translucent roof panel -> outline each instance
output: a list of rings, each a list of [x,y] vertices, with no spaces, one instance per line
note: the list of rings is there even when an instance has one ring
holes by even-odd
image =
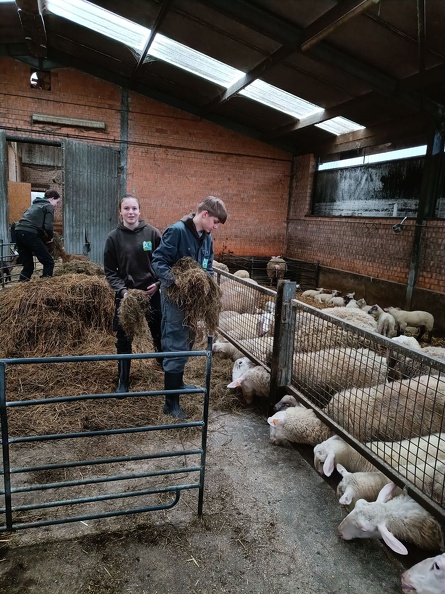
[[[323,111],[321,107],[318,106],[260,80],[255,80],[248,86],[239,93],[240,94],[265,105],[293,116],[299,119],[306,116]]]
[[[67,19],[109,37],[141,52],[145,45],[150,34],[150,30],[144,27],[84,0],[45,0],[46,8],[52,13]]]
[[[239,79],[244,76],[244,73],[234,68],[207,56],[180,43],[166,37],[158,33],[149,50],[149,55],[165,61],[190,72],[205,79],[227,88]]]
[[[412,147],[408,149],[403,149],[358,157],[319,164],[318,171],[350,167],[354,166],[388,161],[426,155],[426,145],[421,145],[423,146]]]
[[[340,116],[326,121],[319,124],[315,124],[315,126],[325,130],[337,136],[343,134],[352,132],[366,128],[359,124],[348,119],[344,118]]]

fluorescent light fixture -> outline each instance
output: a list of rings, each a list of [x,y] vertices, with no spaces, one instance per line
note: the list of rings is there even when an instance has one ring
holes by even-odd
[[[111,38],[141,52],[144,48],[150,34],[150,30],[131,21],[93,4],[85,0],[46,0],[45,5],[50,12]]]
[[[326,121],[319,124],[315,124],[315,126],[325,130],[337,136],[355,131],[366,128],[365,127],[357,123],[345,118],[339,116]]]
[[[209,57],[180,43],[166,37],[158,33],[148,52],[150,56],[160,59],[208,80],[224,87],[227,88],[239,79],[244,76],[244,73],[215,59]]]
[[[321,107],[318,106],[260,80],[255,80],[240,92],[240,94],[279,111],[286,113],[300,119],[303,117],[323,111]]]
[[[424,146],[412,147],[408,149],[403,149],[359,157],[326,163],[322,164],[318,167],[318,171],[344,168],[361,165],[394,160],[400,159],[404,159],[419,156],[425,156],[427,147],[423,145]]]

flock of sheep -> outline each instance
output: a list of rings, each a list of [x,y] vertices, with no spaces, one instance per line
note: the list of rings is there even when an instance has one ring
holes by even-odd
[[[379,333],[391,339],[395,346],[384,355],[363,346],[358,332],[356,343],[351,343],[351,336],[336,325],[320,317],[314,325],[314,317],[304,310],[297,315],[292,382],[303,395],[320,407],[333,420],[390,466],[440,505],[444,507],[445,451],[445,380],[417,354],[445,361],[445,348],[428,346],[422,348],[417,339],[404,333],[417,333],[418,340],[426,331],[430,341],[435,319],[427,312],[408,312],[394,308],[383,311],[378,305],[370,307],[350,293],[346,302],[340,304],[337,292],[326,293],[320,289],[301,295],[334,306],[328,313],[359,328]],[[337,488],[339,503],[350,511],[338,527],[339,536],[346,540],[358,538],[380,538],[398,554],[408,554],[404,542],[435,552],[444,550],[444,530],[435,518],[319,419],[312,409],[301,406],[292,395],[286,395],[275,407],[275,413],[268,419],[271,443],[278,445],[297,443],[314,445],[314,465],[317,471],[328,476],[336,470],[341,478]],[[275,304],[273,300],[239,306],[242,287],[233,286],[227,277],[221,287],[226,296],[219,327],[251,353],[254,346],[256,357],[268,362],[272,351]],[[266,369],[253,363],[224,338],[218,337],[213,346],[214,352],[233,360],[232,380],[227,387],[240,389],[247,405],[257,397],[269,397],[270,376]],[[445,553],[416,565],[402,575],[402,591],[421,594],[445,594]],[[316,361],[323,361],[323,366],[317,369]]]

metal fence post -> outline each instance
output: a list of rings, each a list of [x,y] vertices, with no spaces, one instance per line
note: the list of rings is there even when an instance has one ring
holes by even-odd
[[[278,284],[277,291],[275,317],[274,342],[271,369],[269,400],[269,412],[272,413],[273,407],[278,400],[282,397],[283,388],[291,383],[296,316],[295,311],[292,307],[292,300],[295,296],[296,287],[296,283],[288,280],[280,280]]]

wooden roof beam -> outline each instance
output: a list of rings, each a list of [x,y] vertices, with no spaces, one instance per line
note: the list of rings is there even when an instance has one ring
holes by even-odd
[[[37,58],[45,58],[47,55],[47,38],[45,26],[40,7],[39,0],[16,0],[17,11],[21,24],[26,42],[30,53]]]

